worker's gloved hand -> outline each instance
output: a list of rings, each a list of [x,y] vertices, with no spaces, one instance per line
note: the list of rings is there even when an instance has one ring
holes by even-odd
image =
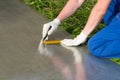
[[[61,45],[62,44],[66,46],[79,46],[79,45],[84,43],[87,39],[87,35],[85,35],[82,31],[76,38],[72,39],[65,39],[61,41]]]
[[[50,22],[49,22],[43,25],[43,32],[42,32],[42,36],[43,38],[46,36],[46,34],[50,35],[53,31],[55,31],[58,27],[60,23],[60,20],[58,20],[57,18]],[[48,37],[46,38],[47,39]],[[51,28],[50,27],[51,27]],[[50,29],[49,29],[50,28]]]

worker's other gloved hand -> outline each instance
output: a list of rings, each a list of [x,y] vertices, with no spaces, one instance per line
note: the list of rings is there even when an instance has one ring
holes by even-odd
[[[84,43],[84,41],[85,43],[87,39],[87,35],[85,35],[82,31],[76,38],[72,39],[65,39],[61,41],[61,45],[62,44],[66,46],[79,46],[79,45]]]
[[[46,35],[46,34],[50,35],[51,33],[57,29],[60,23],[60,19],[59,21],[57,18],[55,19],[54,20],[43,25],[43,30],[42,35],[43,39]],[[48,39],[48,38],[49,37],[45,38]],[[51,28],[49,27],[51,26]],[[49,29],[50,28],[50,31]],[[49,31],[48,32],[48,30],[49,30]]]

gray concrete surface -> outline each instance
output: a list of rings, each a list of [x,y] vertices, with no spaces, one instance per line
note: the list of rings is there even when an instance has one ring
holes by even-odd
[[[66,47],[59,45],[39,45],[41,39],[42,25],[47,22],[48,22],[48,20],[34,10],[32,9],[19,0],[0,0],[0,80],[120,80],[120,66],[113,63],[106,59],[103,59],[95,57],[88,53],[86,46],[76,47]],[[59,39],[70,38],[70,35],[66,32],[62,30],[58,29],[55,33],[50,36],[50,39]]]

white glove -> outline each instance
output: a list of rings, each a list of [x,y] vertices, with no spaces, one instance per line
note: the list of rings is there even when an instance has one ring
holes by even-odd
[[[43,25],[43,32],[42,32],[42,37],[44,38],[46,36],[46,34],[50,35],[52,32],[55,31],[58,27],[60,23],[60,20],[58,20],[57,18],[50,22],[49,22]],[[49,30],[49,29],[51,25],[51,29]],[[47,39],[48,37],[46,38]],[[49,31],[48,31],[49,30]]]
[[[82,31],[76,38],[72,39],[65,39],[61,41],[61,45],[62,44],[66,46],[78,46],[86,41],[87,37],[87,35],[85,35]]]

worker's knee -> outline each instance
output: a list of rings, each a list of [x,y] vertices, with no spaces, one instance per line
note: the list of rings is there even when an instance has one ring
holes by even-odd
[[[90,53],[96,56],[99,56],[100,54],[99,52],[98,54],[98,50],[96,54],[96,48],[95,50],[96,44],[95,42],[97,41],[94,42],[93,38],[91,38],[88,42],[88,48]]]
[[[110,40],[102,39],[98,38],[100,39],[94,37],[92,38],[88,41],[88,48],[91,54],[92,54],[96,56],[104,58],[120,58],[120,41],[118,40]]]
[[[105,47],[110,43],[105,40],[101,39],[95,39],[94,37],[92,38],[88,41],[88,48],[91,54],[92,54],[99,57],[107,57],[108,55],[109,54],[105,53],[106,49],[105,51]]]

